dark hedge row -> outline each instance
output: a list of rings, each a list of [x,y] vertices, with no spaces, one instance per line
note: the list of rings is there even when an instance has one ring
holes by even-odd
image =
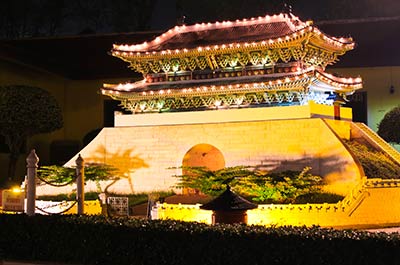
[[[82,264],[113,264],[117,265],[132,264],[136,265],[145,264],[194,264],[277,264],[281,265],[312,264],[386,264],[400,264],[400,236],[396,234],[391,235],[383,233],[376,234],[356,231],[298,227],[284,227],[268,228],[256,226],[232,225],[209,226],[204,224],[172,221],[150,221],[137,219],[119,218],[112,219],[101,216],[45,216],[7,215],[1,214],[0,219],[0,254],[5,259],[48,261]]]

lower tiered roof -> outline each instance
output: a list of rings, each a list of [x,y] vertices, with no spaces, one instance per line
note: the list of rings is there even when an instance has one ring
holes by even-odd
[[[295,68],[291,67],[289,71],[269,73],[258,70],[257,74],[253,71],[250,75],[213,77],[205,74],[204,78],[185,80],[165,79],[173,81],[165,81],[153,83],[145,79],[135,83],[115,84],[105,84],[101,93],[121,101],[123,107],[135,113],[142,112],[156,112],[191,109],[210,109],[244,107],[253,107],[263,105],[305,105],[310,99],[321,104],[333,105],[333,95],[339,95],[344,98],[363,86],[361,78],[343,78],[329,74],[320,69],[309,67],[303,69],[299,67]]]

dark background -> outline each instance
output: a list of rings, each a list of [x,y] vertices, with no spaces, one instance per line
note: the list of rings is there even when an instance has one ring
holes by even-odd
[[[1,0],[0,5],[0,39],[11,39],[31,37],[38,37],[61,36],[97,33],[112,33],[131,32],[147,30],[164,30],[175,25],[183,20],[187,24],[199,22],[210,22],[226,20],[235,20],[239,18],[262,16],[269,14],[291,11],[303,21],[310,19],[316,22],[328,20],[333,20],[400,16],[400,1],[396,0],[309,0],[217,0],[120,0],[6,0]]]

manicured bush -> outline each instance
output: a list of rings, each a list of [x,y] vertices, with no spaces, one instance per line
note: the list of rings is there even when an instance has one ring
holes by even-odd
[[[120,265],[131,264],[189,264],[193,265],[202,264],[277,264],[281,265],[318,264],[361,264],[365,265],[400,264],[400,238],[398,234],[373,233],[358,231],[325,229],[317,227],[275,227],[269,228],[258,226],[232,225],[218,225],[212,226],[196,223],[189,223],[167,220],[150,221],[141,219],[117,218],[106,218],[102,216],[52,216],[0,215],[0,251],[6,260],[48,261],[78,264],[116,264]]]
[[[267,172],[252,170],[244,166],[235,166],[213,171],[203,167],[187,167],[183,168],[189,173],[182,175],[177,175],[179,182],[177,187],[182,188],[189,188],[196,189],[207,195],[216,196],[220,194],[226,190],[228,184],[234,192],[255,202],[260,203],[293,203],[296,197],[310,193],[320,192],[323,182],[321,177],[313,175],[309,172],[311,168],[307,167],[300,171]]]

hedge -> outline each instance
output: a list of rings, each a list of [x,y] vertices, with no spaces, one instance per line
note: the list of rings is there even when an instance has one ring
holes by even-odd
[[[217,225],[213,226],[197,223],[188,223],[170,220],[164,221],[158,220],[150,221],[141,219],[119,218],[107,218],[103,216],[33,216],[0,214],[0,252],[4,260],[17,260],[70,263],[75,264],[114,264],[118,265],[133,264],[137,265],[146,264],[191,264],[195,265],[220,264],[277,264],[281,265],[314,264],[374,264],[400,264],[400,238],[399,234],[371,233],[359,231],[326,229],[315,227],[275,227],[269,228],[258,226],[232,225]]]

